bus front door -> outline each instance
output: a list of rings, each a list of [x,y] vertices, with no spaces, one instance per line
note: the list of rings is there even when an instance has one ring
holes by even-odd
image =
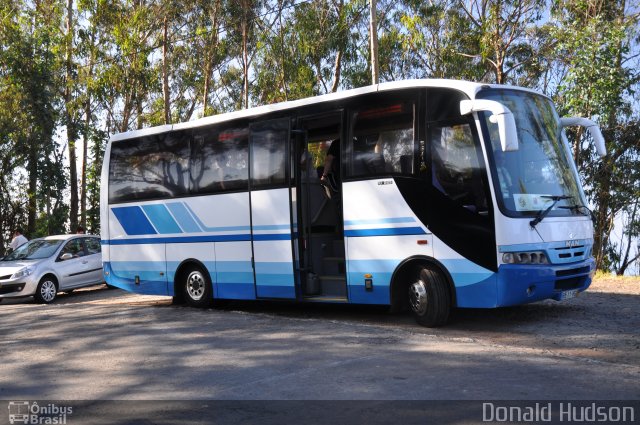
[[[251,227],[253,258],[253,265],[257,298],[269,298],[292,299],[296,298],[292,240],[291,199],[292,194],[290,173],[288,169],[290,126],[288,118],[257,123],[251,126],[250,145],[250,187]]]

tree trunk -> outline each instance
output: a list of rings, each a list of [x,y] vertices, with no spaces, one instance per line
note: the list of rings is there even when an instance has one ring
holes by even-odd
[[[339,86],[341,75],[341,62],[343,54],[342,49],[340,49],[337,53],[334,68],[334,78],[330,92],[332,93],[337,92]]]
[[[162,63],[163,85],[164,109],[164,124],[171,124],[170,97],[170,92],[168,70],[169,67],[168,62],[168,46],[169,42],[168,37],[168,17],[165,15],[163,22],[163,56]]]
[[[218,0],[213,3],[213,8],[210,13],[212,29],[209,44],[205,50],[206,54],[205,63],[204,81],[203,94],[203,116],[207,115],[208,98],[211,85],[212,76],[214,61],[216,56],[215,53],[218,43],[218,34],[217,21],[220,1]]]
[[[38,143],[32,139],[29,144],[28,167],[27,165],[28,173],[28,181],[29,179],[27,195],[28,196],[27,209],[27,238],[33,238],[35,234],[36,228],[37,202],[38,165],[38,161],[39,153],[37,149]]]
[[[374,85],[379,83],[379,74],[378,51],[377,23],[376,0],[370,0],[370,25],[369,29],[370,33],[370,40],[371,62],[372,84]]]
[[[66,76],[64,96],[65,98],[65,113],[67,132],[69,160],[70,198],[69,221],[71,232],[76,232],[78,224],[78,191],[77,160],[75,143],[77,138],[77,131],[75,123],[75,118],[72,103],[72,89],[74,82],[72,56],[73,50],[73,0],[67,0],[66,37]]]
[[[249,96],[248,92],[249,88],[248,79],[248,70],[249,66],[248,61],[248,26],[249,22],[248,13],[249,15],[248,8],[250,7],[248,3],[244,3],[243,6],[242,31],[243,71],[243,108],[249,108],[248,101]]]
[[[82,161],[81,184],[80,211],[80,223],[85,230],[88,230],[87,223],[87,172],[88,150],[88,145],[90,141],[89,132],[92,117],[91,106],[92,91],[90,88],[90,84],[93,77],[93,68],[95,60],[95,32],[91,32],[91,50],[90,50],[88,67],[86,79],[86,97],[84,106],[85,120],[85,125],[83,131],[83,150]]]

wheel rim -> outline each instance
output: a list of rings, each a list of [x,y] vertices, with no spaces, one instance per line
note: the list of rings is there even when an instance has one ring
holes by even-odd
[[[206,285],[205,279],[201,272],[197,271],[192,271],[189,275],[187,279],[186,286],[187,292],[190,298],[196,301],[200,300],[204,296]]]
[[[419,280],[411,285],[410,284],[409,293],[409,299],[411,307],[414,312],[419,315],[424,315],[427,310],[427,302],[428,300],[426,288],[424,282],[421,280]]]
[[[56,295],[57,291],[57,289],[54,282],[50,281],[45,281],[42,285],[40,291],[41,296],[44,301],[49,302],[53,301]]]

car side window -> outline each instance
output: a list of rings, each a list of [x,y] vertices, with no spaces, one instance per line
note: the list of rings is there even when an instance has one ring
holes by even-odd
[[[63,248],[60,254],[61,256],[69,252],[74,257],[80,257],[85,255],[84,248],[82,243],[82,239],[78,238],[67,242]]]
[[[100,240],[97,238],[85,238],[85,243],[88,255],[97,254],[101,253],[101,249]]]

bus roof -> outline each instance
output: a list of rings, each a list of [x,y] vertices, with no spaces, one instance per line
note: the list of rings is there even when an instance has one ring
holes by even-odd
[[[182,130],[244,118],[254,117],[274,112],[344,99],[366,94],[408,88],[421,88],[432,87],[449,88],[459,90],[468,95],[471,99],[475,98],[476,93],[483,88],[508,88],[527,91],[540,94],[532,90],[520,87],[472,82],[460,80],[438,79],[414,79],[383,83],[379,84],[296,100],[277,103],[205,117],[195,120],[183,123],[164,125],[115,134],[111,136],[110,141],[113,142],[142,136],[146,136],[176,130]]]

